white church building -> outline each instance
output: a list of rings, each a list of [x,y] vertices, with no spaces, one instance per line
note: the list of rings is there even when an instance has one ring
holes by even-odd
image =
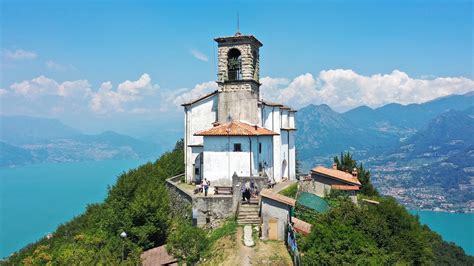
[[[235,36],[227,37],[221,37],[214,39],[218,44],[218,90],[183,104],[185,115],[185,134],[184,138],[185,154],[185,176],[188,183],[198,183],[205,178],[210,181],[212,185],[228,186],[232,184],[232,177],[235,173],[240,177],[261,177],[266,176],[272,182],[279,182],[285,179],[295,180],[295,110],[282,104],[265,101],[260,96],[259,69],[259,50],[263,43],[251,35],[242,35],[238,32]]]

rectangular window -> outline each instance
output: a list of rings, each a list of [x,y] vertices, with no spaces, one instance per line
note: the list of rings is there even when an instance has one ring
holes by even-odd
[[[241,152],[242,151],[241,144],[239,143],[234,143],[234,152]]]
[[[195,175],[199,175],[200,173],[200,169],[199,168],[195,168]]]
[[[262,143],[259,143],[259,152],[261,155],[262,151]]]

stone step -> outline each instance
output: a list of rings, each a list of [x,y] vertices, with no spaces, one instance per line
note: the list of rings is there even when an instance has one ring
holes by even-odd
[[[241,216],[258,216],[259,213],[257,212],[239,212],[239,216],[238,214],[239,218]]]
[[[259,213],[259,211],[252,211],[240,210],[238,214],[241,215],[251,214],[255,214],[258,215]]]
[[[250,216],[248,217],[238,217],[237,221],[241,221],[252,220],[256,220],[260,221],[260,217],[256,216]]]
[[[240,207],[243,208],[258,208],[258,204],[240,204]]]
[[[259,218],[257,219],[238,219],[237,221],[239,225],[248,224],[260,224],[260,220]]]
[[[258,210],[259,208],[259,206],[257,205],[242,205],[244,206],[239,206],[239,209],[242,210]]]

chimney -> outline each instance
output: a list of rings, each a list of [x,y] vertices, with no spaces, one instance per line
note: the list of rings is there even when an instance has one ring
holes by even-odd
[[[352,176],[356,178],[358,178],[358,173],[357,168],[354,168],[352,172]]]
[[[332,169],[337,170],[337,163],[333,163],[332,168]]]

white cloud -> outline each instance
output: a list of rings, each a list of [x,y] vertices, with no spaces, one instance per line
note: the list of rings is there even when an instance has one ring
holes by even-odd
[[[21,95],[25,97],[34,97],[44,95],[55,95],[65,97],[86,97],[91,91],[91,87],[88,81],[86,80],[66,81],[62,83],[59,83],[54,80],[42,75],[38,77],[31,80],[28,80],[17,83],[11,84],[10,89],[15,93]]]
[[[452,94],[461,94],[474,90],[474,80],[462,77],[440,77],[432,79],[417,79],[409,77],[406,73],[396,70],[388,74],[377,74],[369,76],[360,75],[352,70],[337,69],[320,72],[316,79],[312,74],[308,73],[299,76],[290,81],[268,77],[261,78],[262,85],[261,90],[266,99],[281,102],[298,108],[311,103],[318,104],[325,103],[339,111],[344,111],[362,105],[366,105],[374,108],[390,103],[397,103],[404,104],[425,102],[436,98]]]
[[[191,49],[190,52],[193,56],[194,57],[199,60],[204,62],[208,62],[209,60],[207,56],[203,53],[197,50],[193,49]]]
[[[177,91],[177,92],[173,94],[168,96],[168,99],[178,106],[184,103],[198,98],[214,91],[217,90],[218,86],[216,82],[214,81],[210,81],[202,83],[195,85],[196,86],[192,89],[181,89]]]
[[[180,104],[187,102],[212,92],[218,88],[216,82],[210,81],[197,84],[192,88],[172,89],[162,90],[157,84],[153,84],[151,77],[145,73],[136,80],[127,80],[114,86],[111,81],[103,82],[97,90],[86,80],[75,80],[60,82],[42,75],[30,80],[13,83],[7,88],[0,89],[0,96],[2,100],[2,108],[12,114],[41,114],[45,115],[78,114],[88,113],[92,116],[107,116],[117,114],[141,115],[155,117],[160,113],[177,112],[180,108]],[[335,69],[320,72],[316,77],[310,73],[303,74],[292,79],[265,77],[261,79],[261,94],[265,99],[286,104],[295,108],[299,108],[309,104],[327,104],[338,111],[344,111],[362,105],[367,105],[374,108],[389,103],[399,103],[404,104],[424,102],[435,98],[452,94],[461,94],[474,90],[474,80],[462,77],[441,77],[430,79],[412,78],[402,71],[395,70],[387,74],[377,74],[369,76],[361,75],[351,70]]]
[[[3,49],[3,53],[2,51],[3,56],[9,59],[16,60],[31,60],[37,58],[37,54],[35,52],[29,51],[24,50],[20,49],[15,50]]]
[[[9,91],[5,89],[0,89],[0,96],[2,96],[8,94]]]
[[[89,105],[92,110],[97,113],[102,114],[113,112],[124,112],[128,109],[124,108],[124,104],[142,101],[146,98],[149,100],[157,97],[159,88],[158,84],[152,84],[150,76],[145,72],[138,80],[134,81],[127,80],[117,86],[117,90],[113,90],[113,87],[110,81],[102,83],[100,89],[92,97]],[[146,108],[142,106],[140,107],[129,107],[133,110],[139,110],[143,113]],[[160,101],[156,101],[155,104],[159,105]]]
[[[49,60],[45,62],[46,67],[49,69],[57,71],[65,71],[70,69],[74,69],[74,66],[70,65],[66,65],[60,64],[51,60]]]

